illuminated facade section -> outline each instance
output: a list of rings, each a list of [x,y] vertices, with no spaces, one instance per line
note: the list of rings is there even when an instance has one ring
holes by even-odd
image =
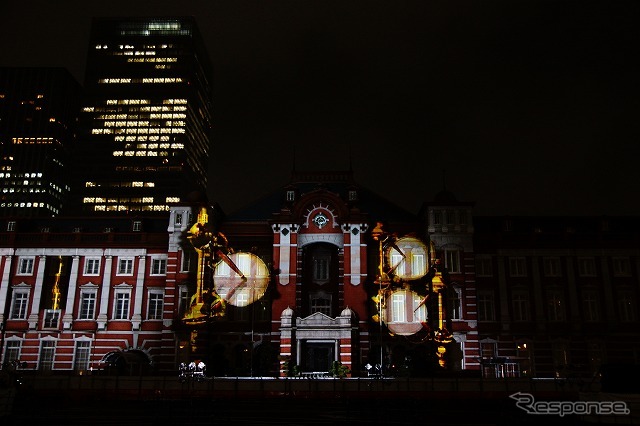
[[[85,212],[141,212],[148,213],[169,211],[170,207],[186,200],[192,192],[205,194],[211,139],[211,89],[209,81],[212,74],[207,55],[194,22],[191,18],[95,19],[93,23],[85,86],[88,95],[81,112],[83,143],[78,151],[79,163],[82,169],[77,183],[78,193],[75,199],[78,208]]]
[[[78,109],[80,102],[80,86],[66,70],[59,68],[0,68],[0,216],[54,216],[60,214],[71,188],[70,175],[73,169],[68,153],[75,138],[74,134]]]

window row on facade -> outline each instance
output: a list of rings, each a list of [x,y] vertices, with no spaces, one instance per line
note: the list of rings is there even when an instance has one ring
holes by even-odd
[[[100,256],[85,256],[82,276],[97,276],[101,275],[101,266],[104,259]],[[119,256],[116,261],[116,276],[133,276],[134,268],[135,256],[125,257]],[[152,276],[161,276],[166,275],[167,265],[167,259],[166,255],[152,255],[151,258],[149,274]],[[32,276],[35,272],[34,266],[35,264],[36,256],[19,256],[16,275],[25,276]],[[188,264],[183,266],[188,268]]]
[[[514,277],[526,277],[531,275],[531,263],[530,259],[524,256],[512,256],[506,258],[506,269],[509,276]],[[568,264],[560,257],[542,257],[541,260],[542,267],[541,271],[543,276],[548,277],[559,277],[566,276]],[[575,260],[575,271],[579,277],[594,277],[602,275],[602,268],[598,268],[597,257],[577,257]],[[622,256],[608,258],[609,265],[612,275],[616,277],[628,277],[632,276],[632,263],[629,257]],[[496,275],[496,266],[494,257],[484,255],[476,256],[476,276],[483,277],[490,277]]]
[[[85,371],[89,369],[92,340],[86,337],[80,337],[73,341],[72,353],[70,355],[69,369],[76,371]],[[38,349],[38,359],[36,369],[40,371],[48,371],[53,370],[59,339],[51,337],[45,337],[40,341]],[[3,363],[10,364],[21,360],[22,351],[24,350],[23,339],[13,337],[6,339],[4,350],[4,354]],[[56,356],[60,357],[60,352]]]
[[[603,301],[602,291],[594,287],[586,287],[579,292],[578,308],[583,322],[600,322],[605,320],[605,308]],[[534,320],[539,321],[544,319],[535,317],[533,313],[534,304],[532,300],[531,291],[527,288],[514,287],[510,292],[508,300],[510,319],[515,322],[528,322]],[[563,322],[569,318],[570,310],[564,290],[556,288],[548,288],[543,291],[543,309],[546,321],[553,322]],[[624,287],[616,289],[614,293],[614,310],[618,321],[628,323],[637,321],[636,290],[632,288]],[[495,290],[477,290],[477,312],[479,321],[497,321],[497,302]]]
[[[72,313],[75,320],[96,320],[97,312],[99,308],[98,286],[94,284],[87,284],[80,287],[78,294],[79,300],[77,312]],[[130,320],[133,314],[132,309],[132,286],[120,285],[112,288],[112,311],[109,320]],[[9,320],[27,320],[29,313],[29,304],[31,290],[30,286],[21,285],[13,287]],[[145,320],[163,320],[164,291],[161,287],[157,289],[148,289]],[[44,309],[42,328],[51,328],[58,329],[61,312],[61,309]]]

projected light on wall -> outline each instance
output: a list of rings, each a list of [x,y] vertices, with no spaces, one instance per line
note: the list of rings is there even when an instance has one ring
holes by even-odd
[[[389,274],[403,280],[413,280],[421,278],[427,273],[427,267],[428,255],[426,247],[424,243],[418,239],[413,237],[402,237],[387,248],[387,263],[390,269]]]
[[[420,302],[424,298],[415,292],[407,289],[400,289],[389,292],[385,299],[383,311],[383,320],[390,332],[396,335],[412,335],[417,333],[422,330],[424,324],[427,320],[427,313],[426,306]]]
[[[395,239],[384,239],[384,260],[383,275],[387,279],[380,281],[381,287],[378,294],[374,299],[378,305],[379,316],[374,316],[374,320],[378,320],[387,327],[390,333],[396,335],[413,335],[421,331],[427,322],[428,311],[425,304],[426,298],[410,289],[409,282],[423,278],[429,271],[429,253],[427,247],[420,239],[408,236]]]
[[[214,265],[214,272],[213,277],[214,289],[218,296],[231,305],[241,307],[249,305],[263,297],[268,286],[269,280],[269,275],[267,266],[260,258],[252,253],[238,252],[227,255],[229,259],[234,264],[242,275],[233,269],[227,261],[221,260]]]

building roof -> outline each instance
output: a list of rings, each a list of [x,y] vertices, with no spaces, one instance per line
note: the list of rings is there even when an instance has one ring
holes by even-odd
[[[373,191],[355,182],[352,171],[320,172],[300,172],[294,171],[289,183],[252,203],[226,216],[226,221],[269,221],[274,214],[279,212],[287,205],[286,198],[287,191],[295,191],[297,200],[316,191],[326,191],[336,195],[349,204],[352,209],[356,209],[369,217],[371,221],[400,222],[414,222],[418,219],[416,215],[386,199]],[[355,199],[350,199],[350,191],[355,191]]]

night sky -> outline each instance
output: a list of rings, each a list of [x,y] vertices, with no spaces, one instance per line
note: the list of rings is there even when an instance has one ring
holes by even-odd
[[[92,16],[196,16],[213,63],[215,141],[211,178],[211,198],[229,213],[286,184],[295,161],[297,170],[343,170],[353,166],[356,181],[413,213],[446,185],[461,201],[476,201],[476,215],[640,215],[640,93],[639,86],[640,1],[525,1],[337,0],[254,1],[232,0],[171,1],[7,0],[0,2],[0,66],[66,66],[82,83]]]

